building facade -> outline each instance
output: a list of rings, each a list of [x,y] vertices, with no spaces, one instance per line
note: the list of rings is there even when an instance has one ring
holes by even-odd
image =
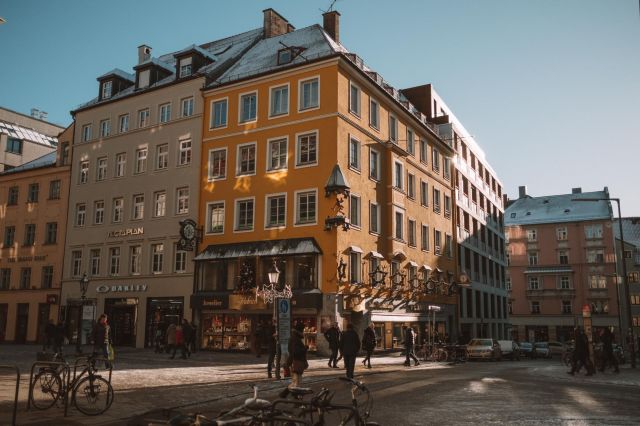
[[[49,320],[57,321],[58,317],[68,201],[70,170],[69,143],[73,135],[73,124],[56,138],[59,143],[57,149],[36,159],[0,173],[0,218],[2,237],[0,248],[0,340],[20,343],[41,341],[45,326]]]
[[[264,10],[263,38],[219,78],[211,81],[205,90],[200,212],[204,235],[196,261],[196,285],[193,304],[203,349],[242,350],[250,347],[260,324],[272,319],[272,307],[260,295],[268,281],[267,275],[275,263],[280,272],[280,284],[292,287],[293,319],[304,323],[306,342],[313,351],[327,348],[322,333],[332,322],[352,322],[360,330],[372,321],[379,337],[378,348],[394,348],[402,344],[402,325],[419,327],[422,337],[428,333],[429,305],[440,305],[436,329],[443,335],[457,331],[456,254],[453,220],[453,146],[439,136],[437,127],[406,98],[339,43],[339,12],[325,13],[324,23],[297,30],[273,9]]]
[[[614,238],[611,204],[607,201],[578,202],[574,200],[610,198],[607,190],[582,193],[581,188],[574,188],[571,194],[531,197],[526,194],[526,187],[520,187],[520,197],[511,203],[505,211],[505,222],[507,231],[509,264],[508,271],[509,305],[514,339],[525,341],[569,341],[572,337],[572,331],[575,326],[582,326],[582,311],[586,305],[591,312],[594,332],[603,327],[611,327],[619,338],[620,324]]]
[[[64,316],[71,329],[81,329],[80,338],[85,343],[93,322],[103,312],[109,316],[115,344],[139,347],[152,346],[157,329],[184,318],[191,319],[190,295],[193,289],[193,251],[180,243],[180,222],[197,219],[203,105],[200,90],[207,78],[211,78],[256,41],[259,34],[254,31],[202,45],[191,45],[180,51],[154,57],[149,46],[143,45],[138,48],[138,64],[133,67],[134,74],[115,69],[99,77],[99,96],[72,112],[77,123],[73,147],[72,183],[62,298],[65,309]],[[85,300],[81,295],[79,282],[85,273],[90,281]],[[82,317],[80,328],[73,322]]]
[[[619,228],[619,219],[614,220],[614,230],[616,241],[616,249],[618,265],[618,274],[620,277],[623,273],[622,261],[626,262],[625,263],[629,288],[629,295],[626,294],[624,287],[620,289],[621,301],[621,314],[623,335],[627,336],[628,330],[629,318],[628,313],[630,308],[634,337],[638,338],[640,335],[640,218],[636,217],[629,218],[622,218],[622,230],[624,242],[624,250],[622,250],[622,243]],[[630,303],[630,307],[626,306]]]
[[[455,170],[455,196],[456,212],[455,216],[456,236],[458,244],[458,269],[469,278],[470,287],[462,289],[459,312],[460,318],[460,333],[463,341],[478,337],[508,338],[510,334],[507,306],[507,292],[505,283],[506,265],[504,227],[504,211],[502,185],[495,172],[487,161],[485,153],[430,84],[403,90],[403,92],[430,120],[438,125],[440,135],[446,140],[450,140],[456,152],[453,162]]]

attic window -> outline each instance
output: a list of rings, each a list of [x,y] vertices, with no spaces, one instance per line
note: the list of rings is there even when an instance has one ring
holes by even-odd
[[[112,81],[107,81],[102,83],[102,99],[106,99],[111,97],[112,95]]]
[[[566,209],[565,208],[564,213],[569,213],[570,211],[570,209]]]
[[[278,65],[282,65],[290,63],[305,49],[301,47],[297,47],[293,46],[294,47],[286,47],[278,51]]]
[[[516,216],[516,213],[511,213],[510,217],[513,218],[517,217]]]
[[[180,60],[180,68],[179,72],[180,78],[183,78],[191,75],[192,73],[192,59],[193,58],[190,57]]]

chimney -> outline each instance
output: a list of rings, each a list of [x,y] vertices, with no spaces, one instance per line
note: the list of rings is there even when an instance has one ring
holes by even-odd
[[[331,11],[323,14],[323,28],[328,34],[335,42],[339,43],[339,21],[340,13],[336,11]]]
[[[143,45],[138,46],[138,64],[140,64],[146,61],[151,58],[151,54],[152,48],[149,46],[143,44]]]
[[[288,23],[287,26],[287,33],[293,32],[295,29],[295,28],[292,24]]]
[[[293,26],[288,23],[288,21],[272,8],[263,10],[264,20],[264,38],[268,38],[288,33]]]
[[[525,198],[527,195],[527,187],[525,186],[519,186],[519,198]]]
[[[572,194],[581,194],[582,192],[582,191],[581,187],[575,187],[577,188],[572,188]]]

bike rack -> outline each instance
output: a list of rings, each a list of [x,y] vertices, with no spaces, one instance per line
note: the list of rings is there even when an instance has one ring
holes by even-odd
[[[15,395],[14,399],[13,408],[12,420],[11,425],[14,426],[16,425],[17,414],[17,410],[18,402],[19,392],[20,372],[18,367],[14,365],[0,365],[0,370],[10,370],[15,371],[16,375],[15,390]]]
[[[34,375],[36,368],[48,368],[56,370],[56,372],[59,368],[63,369],[58,373],[62,380],[62,385],[66,390],[66,387],[69,382],[69,367],[68,363],[64,362],[50,361],[36,361],[31,367],[29,383],[29,390],[27,404],[27,410],[30,410],[31,406],[31,401],[33,392],[32,391]],[[65,391],[64,408],[65,416],[67,416],[68,404]]]

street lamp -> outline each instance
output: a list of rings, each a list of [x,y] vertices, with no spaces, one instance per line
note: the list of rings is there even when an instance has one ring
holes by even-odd
[[[268,279],[269,283],[273,286],[276,286],[279,280],[280,273],[279,269],[278,269],[275,261],[274,261],[267,275],[268,275]]]
[[[621,211],[620,202],[619,198],[609,198],[574,198],[572,201],[586,202],[613,201],[617,204],[619,223],[620,241],[622,252],[622,278],[624,286],[625,300],[626,309],[628,318],[627,317],[631,341],[630,346],[631,367],[636,368],[635,338],[634,335],[630,299],[630,291],[627,276],[626,262],[624,258],[624,249],[625,245],[623,231]],[[623,334],[621,329],[620,334],[621,340]],[[614,239],[614,250],[615,248],[615,237]]]
[[[81,344],[81,331],[82,333],[81,325],[83,310],[85,302],[87,289],[89,284],[89,280],[85,272],[79,282],[81,294],[81,304],[78,310],[77,328],[76,349],[76,353],[82,353]]]

